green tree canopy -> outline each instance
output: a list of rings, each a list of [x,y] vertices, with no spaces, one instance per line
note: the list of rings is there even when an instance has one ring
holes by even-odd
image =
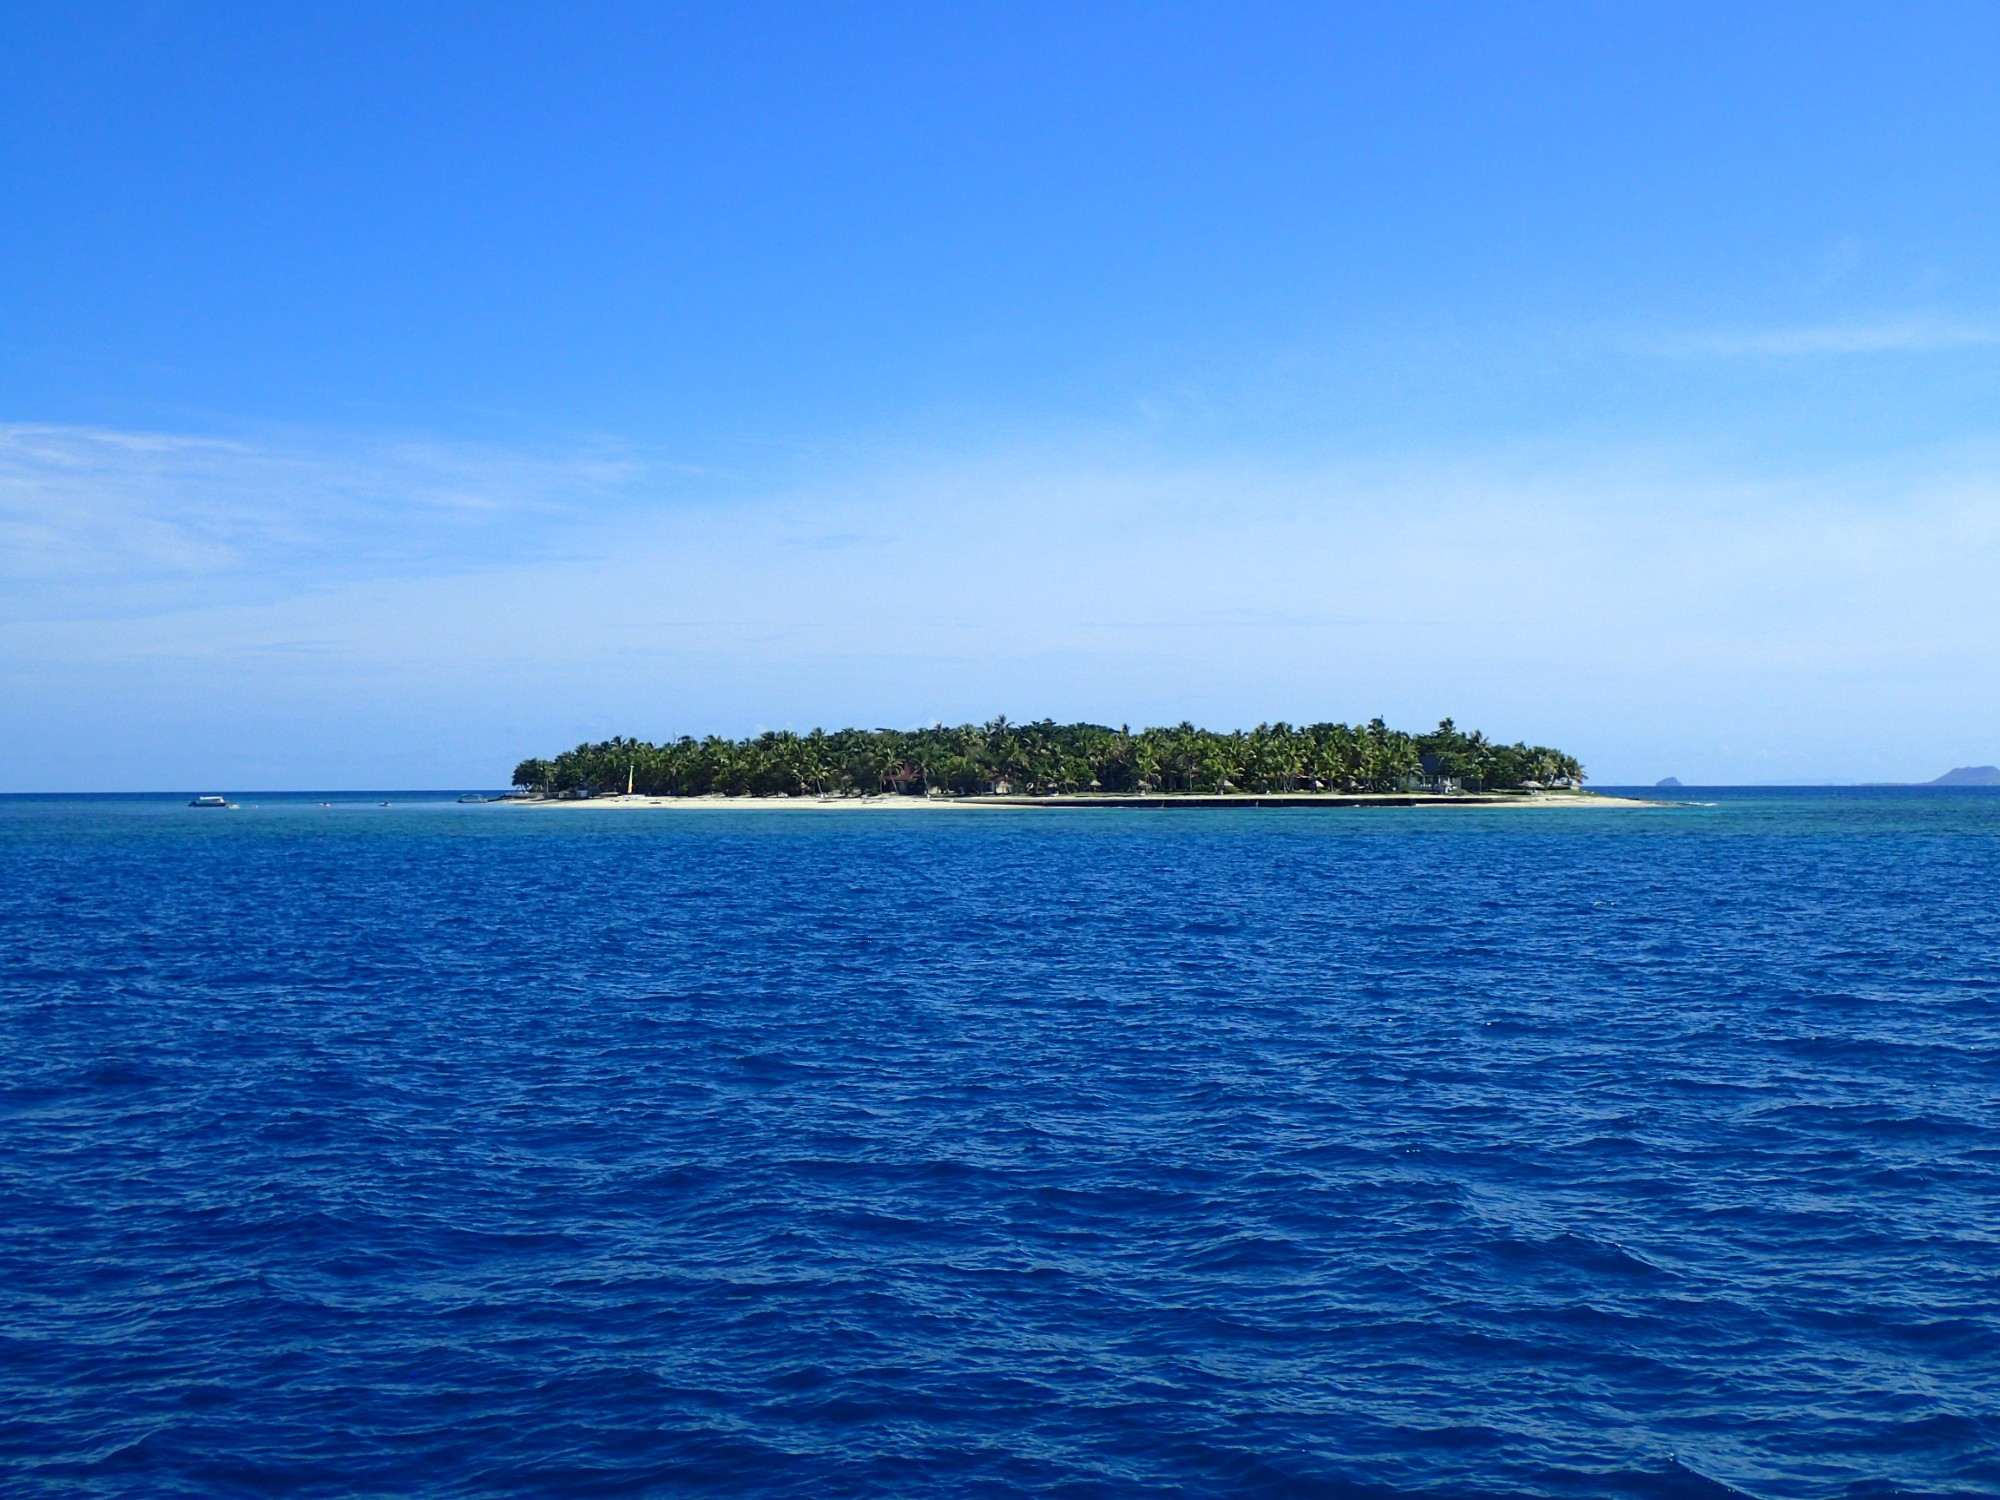
[[[1581,785],[1584,773],[1577,759],[1550,747],[1493,743],[1446,720],[1430,733],[1414,735],[1390,729],[1379,717],[1358,728],[1332,722],[1295,726],[1282,721],[1232,733],[1199,729],[1190,723],[1139,730],[1045,720],[1018,725],[999,716],[985,724],[900,731],[885,729],[770,733],[738,741],[684,737],[658,744],[622,737],[519,763],[512,784],[542,795],[636,791],[653,796],[752,795],[976,794],[1004,788],[1016,793],[1393,791],[1445,779],[1475,791]]]

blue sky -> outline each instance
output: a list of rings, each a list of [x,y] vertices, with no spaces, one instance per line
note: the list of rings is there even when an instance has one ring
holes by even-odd
[[[0,788],[497,784],[517,758],[591,737],[985,718],[1458,720],[1575,749],[1601,781],[1909,779],[2000,758],[2000,90],[2000,12],[1967,6],[1100,7],[9,6],[0,37]]]

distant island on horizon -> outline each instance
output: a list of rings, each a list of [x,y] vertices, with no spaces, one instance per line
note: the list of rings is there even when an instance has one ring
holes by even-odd
[[[1983,766],[1955,768],[1923,784],[1935,786],[2000,786],[2000,767],[1987,765]]]
[[[1956,768],[1927,781],[1903,783],[1897,782],[1826,783],[1827,785],[1890,786],[1943,786],[2000,787],[2000,767],[1988,765]],[[1655,789],[1670,790],[1683,788],[1683,783],[1675,776],[1667,776],[1653,783]]]
[[[926,797],[1269,794],[1522,793],[1581,790],[1585,772],[1576,757],[1546,746],[1495,743],[1446,719],[1427,734],[1391,730],[1379,717],[1364,725],[1274,723],[1222,733],[1186,724],[1140,729],[1044,720],[1018,725],[998,716],[984,724],[902,731],[886,729],[766,733],[745,739],[683,737],[660,744],[619,737],[517,764],[512,785],[537,798],[582,798],[629,793],[654,797],[849,797],[903,795]]]

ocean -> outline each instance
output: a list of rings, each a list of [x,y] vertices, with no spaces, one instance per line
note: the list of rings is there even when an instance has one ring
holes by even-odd
[[[236,811],[192,810],[177,798],[0,798],[0,1490],[10,1496],[787,1496],[1860,1497],[2000,1495],[2000,793],[1927,789],[1683,791],[1670,808],[1547,810],[632,812],[469,806],[416,794],[238,795]]]

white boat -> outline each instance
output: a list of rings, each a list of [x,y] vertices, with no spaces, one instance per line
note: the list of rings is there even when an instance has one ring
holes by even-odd
[[[190,807],[205,808],[225,808],[229,805],[224,797],[217,795],[199,795],[188,804]]]

